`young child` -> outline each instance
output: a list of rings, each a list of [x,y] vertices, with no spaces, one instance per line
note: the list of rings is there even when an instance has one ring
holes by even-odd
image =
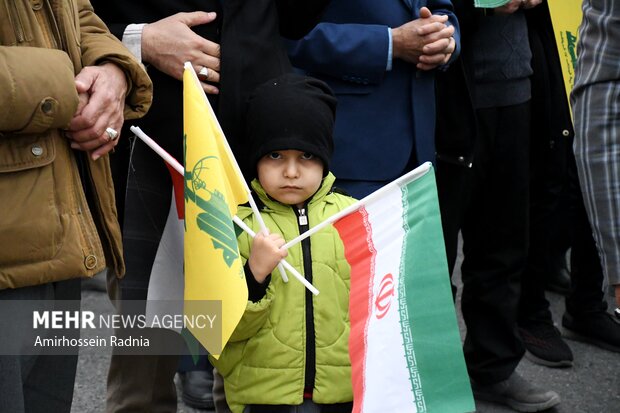
[[[329,87],[319,80],[296,75],[285,75],[259,86],[249,100],[247,124],[253,163],[256,167],[257,177],[251,184],[261,204],[261,214],[271,232],[267,235],[259,234],[253,240],[245,233],[239,236],[240,251],[244,259],[249,298],[245,314],[215,366],[224,377],[226,398],[233,413],[352,412],[351,366],[348,352],[349,324],[349,266],[344,257],[344,249],[336,230],[330,226],[291,248],[288,252],[278,250],[284,243],[353,203],[352,198],[333,192],[332,188],[335,178],[329,171],[329,160],[333,147],[332,138],[336,101]],[[283,257],[321,291],[316,297],[293,277],[285,284],[275,266]],[[258,222],[249,208],[241,207],[237,215],[258,233],[260,229]]]

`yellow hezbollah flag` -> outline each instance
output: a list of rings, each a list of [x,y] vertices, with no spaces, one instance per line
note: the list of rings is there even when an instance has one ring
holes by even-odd
[[[574,72],[577,59],[577,54],[576,50],[578,35],[578,29],[582,19],[582,9],[581,11],[582,0],[549,0],[548,4],[554,30],[555,34],[556,43],[563,73],[563,77],[568,101],[570,102],[570,95],[574,82]]]
[[[211,354],[217,357],[232,334],[246,307],[248,293],[232,218],[237,213],[237,206],[248,201],[247,187],[206,96],[191,65],[186,63],[183,79],[184,91],[185,178],[185,227],[184,250],[185,276],[185,315],[189,317],[204,314],[203,307],[200,301],[211,300],[221,301],[221,346],[213,345],[214,330],[204,327],[205,323],[188,324],[188,329]]]

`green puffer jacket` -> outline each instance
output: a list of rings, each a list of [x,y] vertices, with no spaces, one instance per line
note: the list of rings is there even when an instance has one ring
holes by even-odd
[[[272,404],[297,405],[302,403],[305,383],[307,349],[306,306],[306,288],[291,275],[288,283],[283,282],[279,272],[274,270],[265,296],[256,303],[249,301],[244,315],[218,361],[212,360],[224,378],[227,401],[234,413],[241,413],[247,404]],[[352,401],[351,374],[348,344],[350,326],[348,309],[350,281],[350,267],[344,257],[344,248],[335,228],[329,226],[309,238],[311,258],[302,253],[303,245],[297,244],[290,249],[287,261],[308,278],[304,271],[304,260],[311,259],[312,284],[321,292],[312,298],[314,329],[314,341],[309,337],[310,344],[315,346],[316,355],[315,372],[312,400],[320,405]],[[265,206],[260,212],[272,233],[280,234],[289,241],[300,233],[296,207],[284,205],[269,198],[256,180],[251,184]],[[315,225],[355,202],[353,198],[330,192],[335,179],[330,173],[307,205],[309,226]],[[257,231],[259,226],[250,209],[242,207],[237,215]],[[239,246],[244,262],[249,256],[251,240],[245,233],[239,236]]]

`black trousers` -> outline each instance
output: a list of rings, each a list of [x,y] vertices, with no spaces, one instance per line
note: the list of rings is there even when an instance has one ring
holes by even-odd
[[[444,161],[438,159],[436,163],[436,176],[438,196],[440,208],[443,233],[448,264],[449,273],[452,274],[456,261],[458,253],[458,237],[464,218],[466,207],[471,199],[470,194],[473,176],[473,170],[470,168]],[[455,288],[453,285],[453,290],[455,293]]]
[[[123,217],[122,221],[124,254],[126,265],[126,276],[119,281],[122,300],[146,300],[151,271],[157,250],[165,225],[170,206],[172,186],[170,174],[163,161],[156,153],[140,141],[136,141],[130,156],[130,149],[126,147],[114,154],[113,163],[115,173],[114,178],[117,190],[117,203]],[[130,144],[126,141],[125,145]]]
[[[550,261],[562,258],[567,248],[571,246],[571,290],[566,300],[566,309],[572,315],[578,317],[590,313],[606,310],[607,305],[604,297],[603,284],[604,276],[579,185],[574,155],[572,148],[572,139],[557,140],[550,148],[548,139],[537,139],[543,146],[532,140],[532,159],[530,242],[528,262],[522,281],[522,292],[520,305],[519,324],[524,325],[533,321],[552,323],[552,316],[545,295],[545,272],[553,265]]]
[[[462,301],[462,311],[467,330],[464,348],[465,357],[470,377],[481,383],[492,383],[504,380],[510,376],[524,354],[524,348],[517,332],[517,319],[521,277],[526,264],[528,244],[528,157],[530,113],[530,103],[526,102],[518,105],[477,110],[479,132],[475,146],[471,198],[466,211],[462,228],[464,261],[462,265],[463,290]]]
[[[69,413],[71,410],[78,355],[18,355],[0,356],[0,413]],[[75,306],[74,310],[79,310],[81,279],[71,279],[63,281],[22,288],[0,290],[0,300],[72,300]],[[0,317],[8,317],[9,321],[19,325],[20,321],[25,319],[32,320],[32,313],[27,314],[1,314]],[[4,339],[14,339],[10,331],[4,330]],[[79,338],[79,332],[74,332],[70,338]]]

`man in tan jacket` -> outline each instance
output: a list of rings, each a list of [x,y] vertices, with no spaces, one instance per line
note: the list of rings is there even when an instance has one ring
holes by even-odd
[[[0,0],[0,166],[0,299],[5,303],[15,300],[80,300],[79,277],[91,277],[108,266],[120,277],[124,274],[120,229],[118,225],[108,155],[118,142],[123,120],[141,117],[150,108],[152,84],[141,66],[96,16],[88,0]],[[69,356],[10,356],[0,348],[0,412],[70,412],[77,353]],[[0,313],[0,324],[12,325],[18,314]]]

